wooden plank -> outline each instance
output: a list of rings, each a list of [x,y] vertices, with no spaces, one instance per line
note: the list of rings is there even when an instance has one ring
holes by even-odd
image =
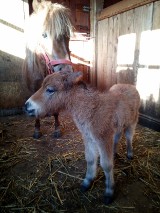
[[[104,86],[106,90],[107,88],[107,90],[111,87],[112,83],[112,77],[114,56],[115,52],[114,54],[114,42],[113,38],[114,32],[114,25],[113,21],[114,23],[113,17],[112,17],[108,19],[108,38],[107,43],[108,41],[107,48],[109,49],[105,50],[107,52],[106,56],[106,60],[104,62]],[[107,31],[106,32],[107,34]]]
[[[120,26],[119,35],[123,35],[127,34],[134,33],[134,10],[128,10],[130,11],[126,11],[125,13],[120,14],[120,21],[119,19],[120,23]]]
[[[98,20],[102,20],[109,17],[122,13],[135,8],[145,5],[149,3],[157,1],[158,0],[124,0],[120,2],[118,2],[118,3],[106,8],[103,10],[102,11],[98,17]]]
[[[135,79],[134,81],[136,85],[139,69],[140,57],[141,51],[140,53],[142,35],[144,31],[150,30],[152,29],[152,25],[153,9],[153,3],[151,3],[151,4],[140,7],[135,10],[134,27],[135,25],[136,41],[135,51],[134,62],[133,66],[135,73]],[[143,86],[143,83],[142,84]]]
[[[152,30],[159,29],[160,29],[160,1],[158,1],[154,3],[153,12],[153,21]]]
[[[99,22],[98,23],[98,48],[97,56],[98,54],[97,61],[97,71],[98,69],[97,76],[97,87],[102,90],[105,88],[104,81],[105,77],[106,67],[107,56],[108,50],[108,34],[107,36],[108,28],[108,19],[104,20],[103,20]]]
[[[116,69],[117,75],[117,83],[129,83],[133,84],[134,82],[134,72],[133,67],[132,65],[134,61],[135,42],[136,34],[135,36],[134,18],[134,10],[130,10],[118,15],[119,16],[119,29],[119,37],[117,38],[118,42],[118,46],[117,59],[119,60],[117,63],[117,71]]]
[[[97,82],[98,88],[102,90],[107,89],[109,89],[115,82],[116,84],[116,62],[117,42],[117,38],[119,33],[119,29],[118,25],[119,21],[118,22],[118,17],[114,17],[98,22],[98,51],[97,70],[98,70],[97,77]]]
[[[90,9],[91,7],[90,16],[90,41],[92,48],[92,57],[90,63],[91,63],[90,72],[90,83],[94,86],[98,85],[97,84],[97,56],[98,34],[97,16],[98,13],[102,10],[103,6],[103,0],[90,0]]]
[[[118,43],[118,39],[120,32],[120,14],[117,15],[113,17],[114,22],[113,25],[114,23],[113,30],[114,28],[113,39],[113,54],[112,52],[113,56],[111,57],[113,57],[113,61],[112,74],[112,85],[117,83],[117,75],[116,71],[117,65],[117,59]]]

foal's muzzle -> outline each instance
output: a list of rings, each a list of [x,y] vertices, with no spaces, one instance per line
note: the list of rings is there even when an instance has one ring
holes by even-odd
[[[32,109],[31,107],[31,103],[30,102],[26,102],[25,105],[25,112],[30,116],[35,116],[35,109]]]

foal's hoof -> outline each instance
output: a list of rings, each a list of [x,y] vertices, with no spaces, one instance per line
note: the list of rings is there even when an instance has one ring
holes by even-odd
[[[113,196],[111,196],[105,195],[104,198],[104,204],[107,205],[111,204],[113,201]]]
[[[38,139],[42,136],[42,133],[40,132],[35,132],[34,131],[33,138]]]
[[[127,159],[129,160],[133,160],[133,156],[128,156],[127,154]]]
[[[83,182],[80,187],[81,192],[86,192],[90,189],[91,189],[92,186],[94,181],[93,180],[89,180],[88,183]]]
[[[80,187],[80,191],[84,193],[85,192],[87,192],[90,188],[90,186],[86,186],[82,184]]]
[[[53,134],[54,138],[59,138],[63,135],[62,134],[61,130],[55,130]]]

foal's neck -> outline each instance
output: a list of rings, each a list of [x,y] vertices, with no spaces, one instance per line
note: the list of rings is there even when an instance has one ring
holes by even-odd
[[[82,81],[81,83],[81,81],[77,84],[75,85],[71,88],[67,90],[64,94],[64,98],[63,98],[65,105],[65,109],[71,113],[72,114],[78,114],[82,111],[84,111],[84,115],[86,110],[84,109],[91,108],[92,106],[91,102],[92,103],[96,102],[98,96],[97,92],[93,91],[95,90],[91,88]]]

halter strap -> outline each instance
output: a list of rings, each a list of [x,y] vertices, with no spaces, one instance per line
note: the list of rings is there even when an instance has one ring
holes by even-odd
[[[46,52],[45,52],[43,48],[42,49],[42,53],[44,58],[46,62],[46,65],[48,69],[48,74],[52,74],[52,66],[59,65],[60,64],[64,64],[73,65],[71,61],[66,59],[58,59],[54,60],[56,59],[50,60],[50,59]]]
[[[71,61],[66,59],[58,59],[56,60],[52,60],[51,59],[50,64],[54,66],[55,65],[62,64],[66,64],[73,65]]]

